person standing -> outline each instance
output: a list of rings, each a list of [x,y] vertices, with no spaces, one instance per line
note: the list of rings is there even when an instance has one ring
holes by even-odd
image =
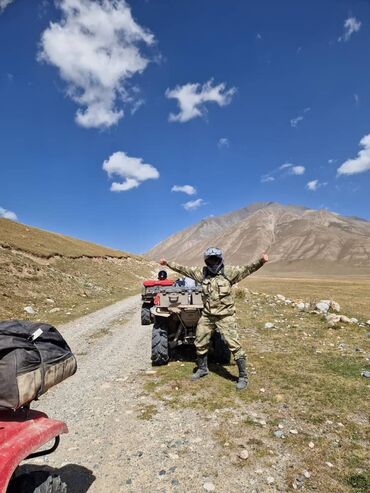
[[[203,311],[197,327],[195,343],[197,355],[197,371],[192,375],[192,380],[197,380],[208,375],[207,357],[209,344],[213,331],[217,328],[223,337],[233,355],[239,370],[239,377],[236,387],[239,391],[247,387],[248,379],[246,365],[246,354],[239,342],[235,312],[235,303],[232,291],[232,286],[260,268],[269,260],[267,254],[262,254],[259,260],[251,264],[243,266],[225,266],[222,250],[216,247],[210,247],[204,253],[205,267],[189,267],[161,258],[159,264],[168,266],[176,272],[193,279],[202,285]]]

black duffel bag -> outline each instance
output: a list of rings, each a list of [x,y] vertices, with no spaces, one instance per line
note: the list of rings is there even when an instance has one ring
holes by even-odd
[[[58,331],[50,325],[45,323],[35,323],[27,321],[12,320],[0,322],[0,409],[17,409],[36,399],[50,388],[64,380],[75,373],[77,369],[77,363],[75,357],[66,342]]]

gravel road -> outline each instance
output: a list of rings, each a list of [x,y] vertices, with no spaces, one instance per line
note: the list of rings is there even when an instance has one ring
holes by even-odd
[[[67,483],[70,493],[93,493],[202,492],[206,491],[247,493],[276,491],[272,486],[255,487],[261,482],[260,472],[246,471],[230,459],[213,437],[221,415],[210,416],[192,409],[173,410],[160,402],[155,402],[143,389],[143,381],[149,377],[144,373],[151,370],[150,357],[151,326],[140,326],[140,301],[137,295],[98,311],[59,328],[77,356],[79,367],[76,375],[52,389],[33,406],[46,412],[50,417],[63,420],[68,424],[70,434],[62,436],[60,448],[52,455],[33,461],[33,465],[58,468],[63,480]],[[158,412],[149,419],[140,419],[140,410],[151,404],[155,405]]]

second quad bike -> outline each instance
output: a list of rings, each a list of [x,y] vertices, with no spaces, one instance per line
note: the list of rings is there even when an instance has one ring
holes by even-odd
[[[197,325],[200,318],[203,305],[201,291],[201,286],[197,286],[190,288],[183,286],[171,285],[173,286],[159,286],[153,301],[153,305],[150,310],[151,318],[153,322],[152,337],[152,365],[162,365],[167,364],[174,349],[180,346],[194,346]],[[223,364],[229,364],[231,354],[222,336],[218,331],[214,331],[210,344],[210,356],[214,361]]]

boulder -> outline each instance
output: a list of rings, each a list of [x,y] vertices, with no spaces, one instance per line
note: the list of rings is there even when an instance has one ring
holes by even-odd
[[[326,313],[329,311],[330,305],[330,301],[324,300],[320,300],[315,306],[315,310],[316,310],[321,313]]]
[[[330,310],[334,312],[339,313],[341,309],[340,305],[336,301],[332,300],[330,302]]]
[[[328,323],[328,327],[333,327],[341,321],[341,316],[336,314],[334,314],[330,313],[332,314],[327,314],[326,313],[325,318]]]
[[[344,315],[341,315],[340,317],[340,321],[344,323],[351,323],[351,319],[348,317]]]
[[[24,311],[28,314],[32,315],[35,314],[35,311],[32,306],[26,306],[25,308],[24,306]]]

